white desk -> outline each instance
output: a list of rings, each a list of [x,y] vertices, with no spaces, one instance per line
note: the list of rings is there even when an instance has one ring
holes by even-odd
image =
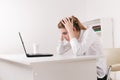
[[[31,58],[27,58],[25,57],[27,56],[18,54],[14,55],[10,54],[11,55],[0,55],[0,80],[97,80],[96,73],[96,56],[90,56],[72,57],[59,57],[61,56],[47,57]]]

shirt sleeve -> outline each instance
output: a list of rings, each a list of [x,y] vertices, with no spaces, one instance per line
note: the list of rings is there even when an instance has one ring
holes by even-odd
[[[59,43],[57,47],[57,54],[61,55],[68,51],[71,47],[70,48],[70,43],[64,43],[64,41],[59,41]]]
[[[73,37],[70,41],[71,47],[73,51],[74,55],[78,56],[83,55],[84,55],[92,44],[92,42],[93,44],[97,36],[96,34],[92,29],[91,27],[90,29],[86,30],[83,35],[81,39],[80,40],[82,41],[78,41],[78,39],[74,38]]]

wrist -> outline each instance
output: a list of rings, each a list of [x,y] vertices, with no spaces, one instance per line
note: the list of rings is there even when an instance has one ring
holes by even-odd
[[[68,33],[73,32],[74,32],[73,29],[74,28],[69,28],[67,29]]]
[[[73,26],[70,26],[65,28],[69,31],[73,30]]]

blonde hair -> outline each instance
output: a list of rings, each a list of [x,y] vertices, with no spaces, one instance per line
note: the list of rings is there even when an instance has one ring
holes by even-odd
[[[73,16],[71,16],[70,19],[70,21],[73,20],[73,27],[75,27],[77,31],[84,30],[86,30],[86,27],[81,23],[77,17]],[[58,28],[65,28],[65,27],[61,21],[58,23]]]

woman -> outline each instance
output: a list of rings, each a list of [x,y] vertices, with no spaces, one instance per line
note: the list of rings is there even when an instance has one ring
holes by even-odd
[[[63,19],[59,22],[58,27],[61,33],[61,39],[59,44],[57,48],[57,52],[59,55],[63,55],[72,53],[74,53],[70,55],[78,56],[93,55],[103,55],[103,49],[99,38],[90,26],[89,28],[84,27],[78,19],[79,18],[77,18],[73,16],[70,17],[67,17]],[[98,80],[106,80],[106,76],[107,78],[106,73],[107,73],[106,66],[105,58],[103,57],[99,57],[101,58],[97,59],[97,74]]]

